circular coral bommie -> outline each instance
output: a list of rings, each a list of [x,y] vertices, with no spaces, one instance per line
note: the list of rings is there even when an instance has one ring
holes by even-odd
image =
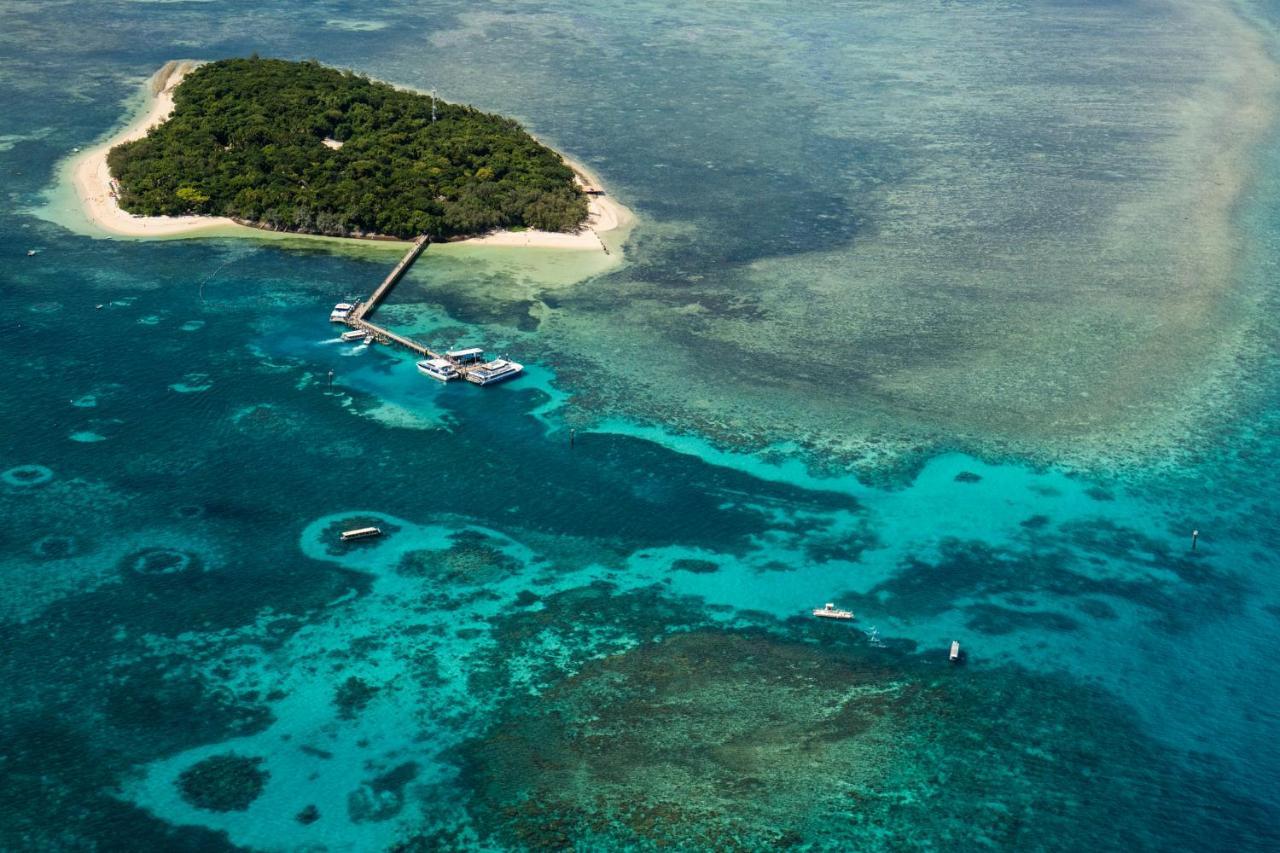
[[[135,574],[146,576],[167,576],[180,574],[199,567],[198,557],[191,553],[163,547],[156,547],[137,552],[125,558],[125,564],[129,570]]]
[[[215,812],[245,811],[260,795],[270,776],[269,772],[260,768],[263,758],[226,754],[204,759],[182,772],[177,781],[182,798],[193,807]]]
[[[14,467],[0,473],[0,480],[11,486],[25,487],[43,484],[53,480],[54,474],[52,470],[44,466],[36,464],[28,464]]]
[[[77,544],[75,538],[71,536],[49,535],[37,540],[32,547],[33,553],[38,557],[44,559],[62,559],[74,556],[77,552]]]

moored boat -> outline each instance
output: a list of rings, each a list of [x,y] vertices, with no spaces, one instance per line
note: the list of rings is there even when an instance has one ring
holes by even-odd
[[[523,370],[523,365],[504,359],[497,359],[469,367],[465,372],[465,377],[468,381],[482,386],[508,380],[520,374]]]
[[[361,340],[367,334],[362,330],[357,329],[342,333],[340,337],[343,342],[347,342],[349,343]]]
[[[419,360],[416,365],[419,372],[429,377],[446,382],[461,377],[458,369],[449,360],[442,358]]]
[[[851,620],[855,618],[852,611],[845,610],[836,608],[834,603],[828,602],[822,608],[814,609],[811,614],[816,617],[839,620]]]
[[[340,535],[341,541],[349,541],[380,536],[382,532],[380,528],[376,527],[366,527],[343,531]]]
[[[354,309],[354,305],[347,303],[338,303],[331,312],[330,319],[331,322],[345,322]]]

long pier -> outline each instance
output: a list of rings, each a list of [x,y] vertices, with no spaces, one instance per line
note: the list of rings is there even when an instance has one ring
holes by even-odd
[[[441,356],[421,343],[364,320],[348,319],[348,325],[372,334],[382,344],[396,344],[426,358],[437,358]]]
[[[415,240],[412,246],[374,291],[367,300],[357,303],[348,315],[342,320],[347,326],[364,331],[373,336],[380,343],[398,345],[420,356],[428,358],[440,358],[440,354],[436,353],[424,344],[373,323],[366,319],[385,299],[411,266],[431,242],[430,235],[422,235]]]
[[[422,235],[415,240],[413,245],[375,290],[368,300],[357,304],[351,315],[351,319],[358,322],[363,321],[366,316],[374,311],[381,303],[430,243],[430,235]]]
[[[454,357],[436,352],[425,344],[370,322],[367,317],[375,311],[430,243],[430,235],[422,235],[415,240],[412,246],[368,298],[353,305],[340,303],[329,318],[333,322],[340,322],[365,334],[366,339],[389,345],[396,345],[426,359],[441,359],[451,364],[456,373],[446,378],[460,377],[483,385],[493,381],[501,381],[517,374],[524,369],[520,365],[498,361],[484,364],[473,354],[459,353]]]

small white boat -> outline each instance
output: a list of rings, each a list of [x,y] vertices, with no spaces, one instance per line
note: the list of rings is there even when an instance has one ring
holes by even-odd
[[[503,359],[497,359],[473,366],[466,370],[465,377],[468,381],[482,386],[508,380],[520,374],[523,370],[523,365],[515,362]]]
[[[349,541],[380,536],[382,532],[379,527],[367,527],[343,531],[340,535],[341,541]]]
[[[33,257],[37,255],[38,251],[33,249],[29,249],[25,254],[29,257]]]
[[[950,662],[955,663],[959,662],[961,654],[960,645],[958,642],[953,640],[950,646],[949,658]]]
[[[429,377],[446,382],[461,377],[458,369],[449,361],[443,358],[435,358],[431,359],[418,361],[416,366],[419,372]]]
[[[374,335],[370,333],[364,335],[363,342],[366,346],[374,344],[377,341]]]
[[[845,610],[836,608],[833,603],[828,602],[821,608],[815,609],[811,612],[815,617],[839,620],[851,620],[855,618],[852,611]]]
[[[343,342],[351,343],[360,340],[366,336],[366,332],[362,330],[352,330],[342,333],[340,337]]]

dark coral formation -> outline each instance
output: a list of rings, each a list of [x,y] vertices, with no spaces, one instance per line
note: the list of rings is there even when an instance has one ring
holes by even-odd
[[[671,567],[673,571],[683,571],[698,574],[709,574],[719,571],[719,565],[713,561],[689,558],[681,558],[672,562]]]
[[[400,574],[416,577],[430,577],[444,582],[462,584],[483,584],[506,577],[518,571],[521,566],[519,561],[506,554],[485,534],[474,531],[462,531],[452,536],[454,544],[447,549],[410,551],[403,555],[397,569]]]
[[[348,795],[348,815],[353,823],[385,821],[398,815],[404,806],[406,786],[418,776],[418,765],[411,761],[395,767],[365,783]]]
[[[245,811],[260,795],[270,775],[267,771],[260,768],[263,758],[230,754],[208,757],[182,772],[177,782],[183,799],[195,807],[215,812]]]
[[[378,692],[378,688],[369,684],[359,677],[351,676],[336,689],[334,699],[334,704],[338,709],[338,716],[345,720],[351,720],[364,710]]]
[[[990,672],[944,669],[916,660],[891,670],[868,662],[864,653],[748,633],[701,631],[682,634],[589,664],[542,695],[511,702],[504,722],[462,748],[463,780],[474,790],[471,817],[493,845],[518,848],[759,850],[777,847],[835,848],[855,837],[862,849],[948,848],[1049,849],[1069,838],[1083,849],[1171,849],[1212,834],[1250,848],[1260,839],[1240,826],[1266,834],[1266,816],[1257,805],[1234,798],[1203,768],[1183,766],[1142,734],[1130,715],[1107,696],[1072,682],[1013,670]],[[1230,817],[1218,807],[1231,803]]]

